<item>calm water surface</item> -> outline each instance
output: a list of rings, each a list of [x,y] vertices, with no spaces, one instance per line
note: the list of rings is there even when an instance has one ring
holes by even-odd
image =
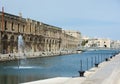
[[[78,71],[81,70],[81,66],[80,62],[82,59],[82,70],[86,70],[89,69],[94,66],[95,63],[99,63],[105,60],[105,58],[112,56],[115,51],[116,50],[101,50],[97,51],[90,51],[84,52],[80,54],[76,54],[60,56],[51,57],[39,58],[23,60],[16,61],[12,61],[4,62],[0,63],[0,84],[15,84],[27,82],[32,81],[44,79],[55,77],[75,77],[79,76],[79,75]]]

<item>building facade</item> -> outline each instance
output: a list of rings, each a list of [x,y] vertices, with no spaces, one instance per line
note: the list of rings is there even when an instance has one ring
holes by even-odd
[[[22,18],[22,16],[18,16],[7,13],[0,12],[0,53],[4,54],[13,53],[18,53],[18,36],[21,35],[22,35],[24,41],[25,47],[25,51],[28,52],[40,52],[38,51],[47,52],[55,52],[65,48],[69,49],[72,48],[76,48],[78,44],[78,38],[77,38],[73,36],[69,35],[62,31],[62,28],[61,28],[54,26],[46,24],[42,22],[37,21],[27,18]]]
[[[98,38],[94,38],[92,39],[88,39],[88,43],[84,46],[87,47],[92,47],[105,48],[110,48],[110,44],[111,40],[109,39]]]
[[[71,50],[78,47],[78,43],[77,45],[78,42],[77,39],[73,36],[69,35],[64,31],[66,30],[62,30],[62,36],[61,34],[62,39],[61,46],[61,50]]]
[[[120,49],[120,41],[118,40],[114,41],[111,41],[111,48],[116,49]]]
[[[65,30],[65,32],[66,34],[75,38],[74,41],[75,39],[75,44],[79,46],[80,46],[81,40],[82,39],[81,32],[72,30]]]
[[[3,14],[1,11],[0,14],[0,53],[6,54],[9,53],[17,53],[18,51],[18,36],[22,34],[23,40],[24,38],[25,48],[27,52],[32,52],[30,51],[34,52],[45,51],[52,52],[56,51],[60,49],[61,41],[61,37],[62,29],[58,27],[53,26],[37,21],[20,17],[21,16],[11,15],[13,14],[4,13],[4,18],[3,15]]]

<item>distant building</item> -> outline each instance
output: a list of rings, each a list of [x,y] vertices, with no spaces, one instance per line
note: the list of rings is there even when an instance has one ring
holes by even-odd
[[[111,41],[111,48],[116,49],[120,49],[120,41],[118,40],[116,41]]]
[[[98,39],[98,45],[97,43],[98,47],[101,47],[110,48],[110,44],[111,40],[109,39],[105,39],[102,38]]]
[[[74,49],[78,47],[80,45],[81,33],[77,31],[63,30],[62,31],[62,48],[61,46],[62,50],[67,49]]]
[[[76,38],[76,42],[75,45],[76,43],[79,47],[80,43],[81,39],[82,39],[81,34],[81,32],[73,30],[65,30],[65,33],[69,35],[70,36],[72,36]]]
[[[109,39],[98,38],[94,38],[92,39],[88,39],[88,43],[84,46],[87,47],[92,47],[105,48],[110,48],[110,44],[111,40]]]
[[[82,36],[82,40],[87,40],[91,38],[87,36]]]

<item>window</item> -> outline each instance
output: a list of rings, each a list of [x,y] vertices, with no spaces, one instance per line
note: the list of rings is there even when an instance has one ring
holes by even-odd
[[[18,23],[18,33],[19,31],[19,27],[20,25]]]
[[[12,21],[11,30],[14,31],[14,27],[13,29],[14,26],[14,23]]]
[[[35,35],[37,32],[37,26],[35,24]]]
[[[25,25],[23,25],[23,33],[24,31]]]
[[[5,21],[5,30],[7,30],[7,21]]]
[[[30,24],[30,34],[31,32],[31,22]]]

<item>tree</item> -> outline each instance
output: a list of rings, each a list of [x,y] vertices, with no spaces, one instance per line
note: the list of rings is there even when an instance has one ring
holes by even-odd
[[[85,44],[88,43],[88,40],[83,40],[81,44],[83,46],[87,45]]]

